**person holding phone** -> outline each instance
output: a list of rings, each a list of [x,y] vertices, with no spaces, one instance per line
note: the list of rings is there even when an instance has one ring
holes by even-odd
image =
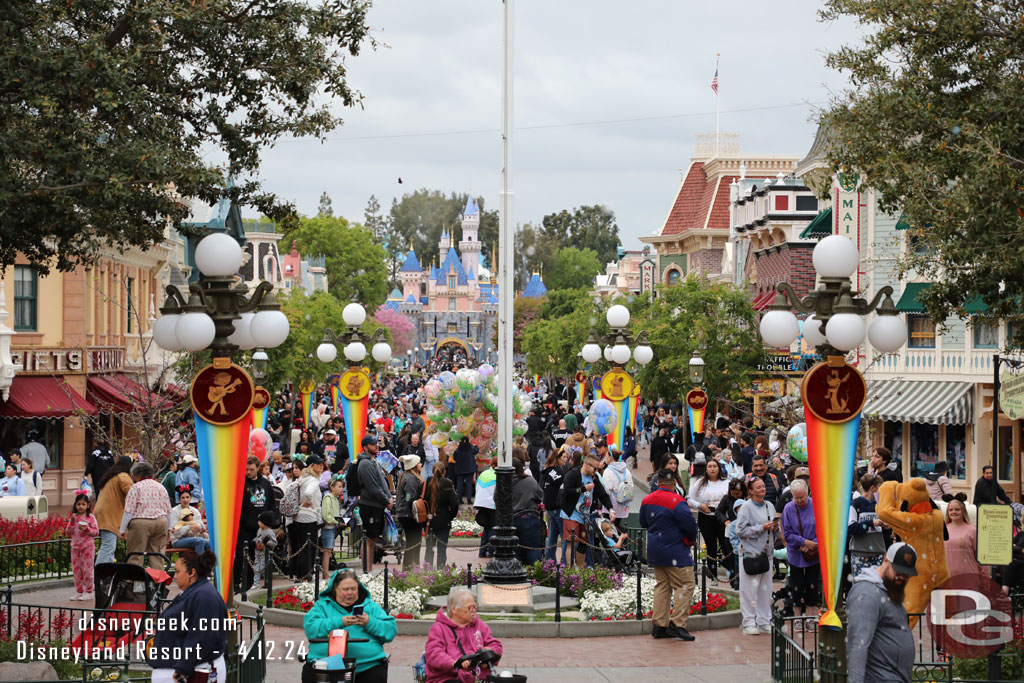
[[[316,680],[315,671],[315,661],[329,656],[329,644],[327,640],[333,630],[342,629],[348,631],[348,645],[346,657],[356,659],[355,683],[387,683],[388,677],[387,655],[383,646],[395,638],[397,631],[395,618],[387,614],[372,598],[367,588],[359,581],[355,572],[349,569],[343,569],[336,572],[304,619],[304,628],[307,639],[323,642],[311,642],[309,654],[302,671],[302,683],[312,683]]]

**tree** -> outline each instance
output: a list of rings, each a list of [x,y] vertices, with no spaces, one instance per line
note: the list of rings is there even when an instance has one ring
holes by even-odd
[[[413,324],[405,315],[391,308],[385,307],[379,307],[373,316],[377,324],[389,331],[393,355],[398,357],[405,353],[412,348],[415,337]]]
[[[523,290],[534,272],[541,272],[547,264],[552,263],[560,245],[556,242],[545,236],[539,227],[526,223],[517,230],[515,241],[516,245],[514,278],[517,290]]]
[[[602,263],[598,260],[596,252],[588,248],[564,247],[558,251],[553,263],[544,272],[545,285],[551,290],[584,288],[591,285],[595,276],[601,271]]]
[[[580,305],[560,317],[540,318],[526,326],[522,334],[521,351],[526,354],[527,367],[530,372],[569,379],[579,370],[584,369],[585,364],[579,354],[592,328],[601,333],[607,332],[605,313],[610,303],[607,299],[588,297],[580,301]],[[607,370],[607,365],[603,360],[589,369],[593,374]]]
[[[320,197],[318,213],[318,217],[333,216],[332,201],[325,190]]]
[[[579,206],[570,212],[565,210],[545,216],[542,221],[543,233],[548,239],[560,246],[586,245],[586,247],[594,250],[601,264],[617,260],[619,243],[618,227],[615,221],[614,213],[604,206]]]
[[[935,321],[941,323],[951,316],[966,317],[965,304],[980,297],[994,316],[1020,319],[1022,311],[1020,293],[1024,287],[1024,207],[1024,120],[1020,115],[1020,103],[1024,98],[1024,32],[1020,3],[1001,0],[954,2],[863,0],[828,0],[821,16],[827,20],[850,16],[861,23],[866,37],[863,45],[842,47],[827,57],[829,66],[850,73],[850,88],[836,97],[819,122],[830,137],[829,160],[833,167],[857,171],[864,186],[877,189],[879,209],[903,215],[917,248],[908,250],[899,263],[901,276],[913,271],[935,283],[920,297]],[[1024,342],[1024,326],[1020,326],[1015,346]]]
[[[285,135],[322,136],[342,123],[331,107],[357,105],[363,97],[348,84],[346,54],[357,55],[365,41],[373,45],[365,19],[370,2],[329,0],[315,7],[301,0],[166,0],[162,2],[11,0],[0,4],[0,144],[5,159],[0,172],[0,266],[11,266],[20,253],[44,271],[53,266],[66,271],[92,259],[105,245],[147,247],[161,240],[168,225],[179,229],[191,212],[186,197],[214,204],[225,194],[283,223],[293,220],[294,208],[262,190],[259,181],[248,180],[226,190],[224,172],[236,179],[258,175],[261,152]],[[215,167],[208,156],[214,150],[224,158],[223,167]]]
[[[371,311],[384,302],[388,292],[386,257],[383,247],[376,243],[370,231],[357,224],[350,224],[344,217],[319,216],[314,218],[302,218],[296,228],[285,231],[285,241],[294,240],[302,254],[325,256],[329,290],[336,299],[346,303],[352,300],[358,301]]]
[[[749,379],[764,358],[763,346],[759,337],[757,317],[746,294],[725,283],[712,283],[691,274],[679,285],[660,287],[656,299],[648,291],[628,304],[632,314],[631,330],[647,330],[654,356],[653,361],[638,372],[637,378],[646,396],[681,397],[689,390],[688,364],[694,350],[698,348],[706,364],[705,387],[711,397],[717,399],[738,399],[749,386]]]
[[[549,319],[564,316],[580,308],[586,308],[591,306],[594,298],[589,286],[576,289],[549,289],[543,304],[540,309],[538,314],[540,318]]]
[[[452,193],[446,197],[442,192],[424,188],[403,196],[401,200],[394,200],[390,211],[389,222],[391,226],[388,248],[389,253],[404,257],[411,241],[422,265],[427,269],[433,259],[442,260],[445,255],[438,252],[438,242],[443,231],[447,231],[453,238],[452,244],[457,248],[461,235],[461,218],[470,195],[463,193]],[[476,201],[481,214],[479,237],[483,254],[489,255],[491,248],[497,242],[497,213],[485,211],[483,197],[477,197]],[[393,234],[395,243],[390,243]]]

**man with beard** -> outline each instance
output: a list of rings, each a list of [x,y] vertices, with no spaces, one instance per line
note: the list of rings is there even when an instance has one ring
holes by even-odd
[[[234,570],[234,581],[236,589],[249,588],[252,584],[254,576],[253,568],[255,559],[255,538],[259,529],[257,519],[263,512],[276,510],[277,504],[270,481],[259,476],[260,460],[254,456],[250,456],[247,461],[246,475],[242,497],[242,504],[236,548],[236,556]],[[243,555],[243,546],[247,555]]]
[[[895,543],[890,546],[881,567],[864,569],[855,579],[846,601],[848,628],[846,638],[849,683],[866,683],[886,681],[901,681],[909,683],[914,659],[914,639],[908,624],[908,616],[903,604],[905,587],[909,578],[916,575],[917,552],[907,543]]]

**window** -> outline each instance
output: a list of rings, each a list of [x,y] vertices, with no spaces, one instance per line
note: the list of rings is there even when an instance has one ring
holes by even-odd
[[[974,318],[972,322],[974,347],[981,349],[993,349],[998,347],[998,333],[999,329],[997,321],[992,319],[978,318]]]
[[[1014,451],[1015,446],[1014,441],[1014,433],[1016,430],[1016,421],[1011,425],[1000,425],[999,430],[998,457],[996,471],[996,478],[1005,481],[1011,481],[1013,477]]]
[[[908,345],[909,348],[935,348],[935,326],[929,315],[909,314],[908,319],[909,340]]]
[[[798,195],[796,198],[796,211],[818,211],[818,199],[812,195]]]
[[[453,273],[448,276],[448,287],[452,289],[456,288],[457,281],[456,277]]]
[[[915,235],[910,235],[909,245],[910,249],[917,255],[926,255],[932,252],[932,248],[921,236]]]
[[[680,271],[675,268],[670,269],[666,275],[666,280],[667,284],[672,285],[678,284],[682,276]]]
[[[126,330],[128,334],[133,333],[133,320],[135,313],[135,309],[133,300],[134,288],[134,278],[126,278],[125,282],[126,284],[126,293],[127,303],[126,307],[127,317],[127,323]]]
[[[1015,339],[1022,329],[1024,325],[1024,321],[1018,320],[1012,320],[1007,323],[1007,346],[1010,347],[1017,348],[1015,341]]]
[[[910,428],[910,443],[911,477],[919,477],[932,472],[938,459],[939,435],[937,425],[911,423]]]
[[[946,460],[949,466],[948,478],[965,480],[966,472],[965,460],[966,452],[966,427],[962,425],[947,425],[945,429],[946,435]]]
[[[453,296],[448,299],[448,307],[449,311],[455,311],[456,309],[456,300]]]
[[[14,266],[14,329],[18,331],[35,331],[37,327],[37,272],[32,266]]]

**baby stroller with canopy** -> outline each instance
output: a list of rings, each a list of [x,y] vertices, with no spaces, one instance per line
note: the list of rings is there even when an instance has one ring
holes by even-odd
[[[628,547],[633,541],[624,533],[620,532],[612,522],[602,517],[591,517],[589,526],[594,539],[593,558],[596,565],[620,571],[627,571],[633,569],[637,564],[636,553]],[[621,544],[616,548],[617,540],[623,539]]]

